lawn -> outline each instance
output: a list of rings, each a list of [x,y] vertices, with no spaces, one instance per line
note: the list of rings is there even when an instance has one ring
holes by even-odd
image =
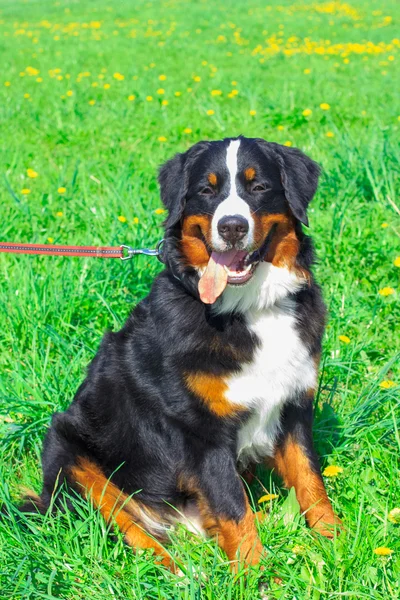
[[[255,508],[261,511],[260,536],[268,551],[264,573],[270,581],[268,599],[370,598],[384,600],[400,597],[400,555],[399,530],[400,493],[399,483],[400,285],[400,162],[399,49],[400,8],[396,0],[336,2],[235,0],[81,1],[0,1],[1,241],[68,244],[154,246],[162,236],[163,215],[156,180],[157,168],[163,161],[201,139],[214,139],[241,134],[299,147],[323,166],[323,177],[310,211],[310,229],[320,258],[315,270],[329,310],[316,408],[315,440],[323,468],[337,465],[336,476],[325,476],[328,493],[347,530],[332,542],[308,531],[295,499],[268,471],[260,469],[251,491]],[[244,599],[257,599],[259,572],[232,577],[224,556],[212,541],[197,538],[183,530],[175,531],[170,549],[186,573],[181,581],[155,564],[153,556],[133,553],[118,535],[113,537],[99,515],[82,499],[75,514],[17,519],[16,505],[24,487],[40,491],[40,449],[52,412],[67,408],[106,329],[118,329],[136,303],[146,295],[161,264],[154,258],[138,257],[129,262],[92,259],[0,255],[0,323],[0,503],[7,504],[9,516],[0,521],[0,599],[8,599]],[[274,494],[266,503],[257,503],[264,494]]]

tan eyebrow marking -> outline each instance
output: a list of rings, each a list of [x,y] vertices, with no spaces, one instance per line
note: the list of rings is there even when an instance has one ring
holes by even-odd
[[[256,172],[254,168],[252,167],[250,167],[245,170],[244,174],[247,181],[252,181],[254,178],[256,174]]]
[[[215,173],[209,173],[208,178],[209,183],[214,186],[217,184],[217,177]]]

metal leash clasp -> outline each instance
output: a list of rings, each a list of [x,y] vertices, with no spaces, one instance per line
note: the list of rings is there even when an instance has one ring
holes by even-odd
[[[156,256],[161,263],[162,261],[162,249],[164,242],[164,238],[157,243],[156,248],[152,249],[146,248],[136,249],[126,245],[121,245],[121,260],[125,261],[131,259],[136,255],[141,254],[148,256]]]

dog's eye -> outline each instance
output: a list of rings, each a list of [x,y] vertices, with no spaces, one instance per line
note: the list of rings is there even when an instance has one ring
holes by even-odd
[[[208,187],[204,187],[200,192],[201,195],[212,195],[214,194],[214,190],[211,187],[207,186]]]
[[[252,192],[263,192],[267,190],[267,189],[266,185],[262,184],[257,184],[252,188]]]

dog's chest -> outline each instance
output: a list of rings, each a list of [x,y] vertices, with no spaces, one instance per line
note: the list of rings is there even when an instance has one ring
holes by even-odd
[[[241,371],[228,379],[227,399],[233,404],[241,405],[251,410],[250,416],[238,432],[237,454],[240,461],[244,463],[266,456],[272,456],[276,437],[279,432],[281,408],[287,400],[296,401],[300,393],[315,386],[316,378],[316,371],[313,359],[298,334],[294,312],[294,306],[287,304],[255,312],[250,312],[246,315],[248,327],[259,338],[259,344],[252,362],[242,366]]]

